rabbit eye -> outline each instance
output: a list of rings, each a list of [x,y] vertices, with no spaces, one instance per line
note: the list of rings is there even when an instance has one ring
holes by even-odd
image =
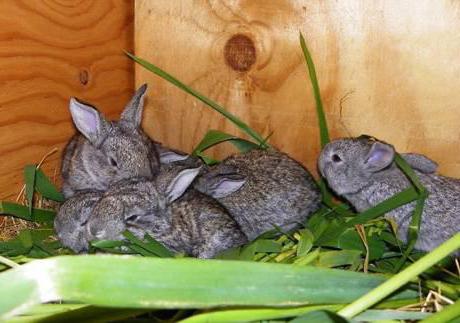
[[[126,217],[126,221],[131,222],[137,220],[139,216],[135,214],[133,215],[132,215],[127,218]]]
[[[332,161],[336,163],[339,162],[343,161],[342,160],[339,155],[335,154],[333,154],[332,157]]]
[[[110,165],[114,167],[118,167],[118,165],[116,161],[111,157],[109,157],[109,161]]]

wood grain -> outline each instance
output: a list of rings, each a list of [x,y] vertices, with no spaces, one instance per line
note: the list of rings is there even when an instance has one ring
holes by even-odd
[[[61,149],[75,131],[72,125],[68,108],[69,96],[75,96],[92,103],[111,118],[117,116],[133,92],[133,71],[132,62],[124,55],[123,50],[133,50],[133,1],[107,0],[42,0],[38,1],[16,0],[0,2],[0,107],[0,199],[13,199],[22,187],[22,169],[27,164],[38,163],[43,156],[55,147]],[[44,172],[59,179],[60,152],[51,156],[44,165]]]
[[[194,88],[222,104],[264,135],[274,132],[270,142],[302,162],[311,170],[315,170],[320,146],[312,93],[298,40],[299,29],[306,37],[316,65],[323,99],[333,138],[369,134],[393,143],[400,152],[414,151],[426,154],[440,163],[443,174],[460,177],[460,55],[460,3],[456,1],[411,0],[407,1],[321,1],[291,0],[265,1],[261,0],[199,1],[137,0],[135,8],[135,54],[156,64]],[[238,134],[234,127],[213,111],[137,65],[136,83],[148,82],[151,86],[150,102],[143,125],[153,137],[171,146],[191,151],[207,130],[212,128]],[[228,146],[214,150],[214,156],[223,157],[229,153]]]

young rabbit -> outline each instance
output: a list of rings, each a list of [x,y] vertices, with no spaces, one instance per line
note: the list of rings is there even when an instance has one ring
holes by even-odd
[[[76,252],[88,252],[88,243],[91,239],[88,235],[86,225],[93,209],[96,204],[102,197],[102,193],[95,191],[77,192],[73,197],[66,200],[60,207],[54,221],[54,227],[58,237],[62,245],[70,248]]]
[[[230,156],[221,163],[206,170],[197,180],[194,186],[197,190],[214,198],[224,206],[238,223],[250,241],[263,233],[273,229],[277,226],[287,230],[305,222],[308,216],[320,207],[321,199],[320,192],[310,173],[304,167],[284,153],[274,150],[253,150],[247,153]]]
[[[221,251],[244,244],[247,240],[237,224],[220,204],[211,198],[189,187],[199,172],[201,168],[182,168],[175,165],[164,166],[155,181],[124,181],[113,186],[95,206],[87,225],[88,235],[100,239],[122,239],[122,232],[128,229],[141,239],[146,232],[170,249],[177,252],[183,252],[189,255],[201,258],[211,258]]]
[[[332,190],[349,201],[357,211],[361,212],[387,199],[409,187],[410,182],[394,163],[395,150],[391,145],[368,138],[359,137],[335,140],[324,147],[319,159],[319,170]],[[421,182],[430,193],[426,200],[418,239],[415,248],[424,251],[429,251],[460,231],[460,180],[446,177],[435,174],[438,165],[423,155],[413,154],[402,154],[404,158],[414,169]],[[385,216],[394,220],[398,226],[398,236],[402,241],[407,242],[408,228],[415,202],[411,202],[390,212]]]
[[[147,87],[145,83],[137,91],[125,108],[118,122],[107,121],[96,109],[73,98],[70,101],[70,110],[75,125],[80,133],[74,136],[67,145],[64,152],[61,172],[63,180],[62,188],[63,194],[67,198],[82,190],[96,190],[105,191],[111,184],[123,179],[134,177],[140,177],[153,178],[159,169],[160,159],[154,143],[148,138],[140,128],[144,98]]]

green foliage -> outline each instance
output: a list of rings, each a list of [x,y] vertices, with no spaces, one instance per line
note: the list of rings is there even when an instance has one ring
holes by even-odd
[[[297,306],[309,304],[334,304],[347,303],[368,292],[386,280],[384,277],[342,270],[249,262],[188,259],[166,259],[147,257],[130,257],[107,255],[93,256],[65,256],[33,261],[0,274],[0,285],[4,294],[10,296],[0,299],[0,316],[5,318],[18,309],[25,310],[25,306],[46,302],[60,300],[78,302],[91,305],[130,308],[206,308],[229,305],[246,306]],[[418,293],[406,289],[392,299],[414,299]]]
[[[267,147],[267,145],[264,138],[250,127],[244,122],[240,119],[212,100],[197,91],[186,85],[174,77],[153,64],[131,54],[126,52],[127,55],[136,62],[148,70],[195,97],[224,116],[252,138],[257,142],[263,147]]]

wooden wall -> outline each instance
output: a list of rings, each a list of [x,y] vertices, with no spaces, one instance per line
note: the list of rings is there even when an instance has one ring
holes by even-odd
[[[133,92],[133,70],[132,63],[121,51],[133,49],[133,14],[134,4],[132,0],[70,0],[66,1],[50,0],[5,0],[0,3],[0,199],[13,199],[22,187],[22,170],[25,164],[38,163],[43,156],[55,147],[61,149],[74,132],[68,109],[69,96],[76,96],[94,104],[110,117],[116,117]],[[45,171],[52,176],[56,170],[59,179],[60,151],[48,158],[44,166]]]
[[[427,154],[441,163],[441,172],[460,178],[460,2],[447,0],[370,1],[362,0],[329,1],[286,0],[268,1],[260,0],[202,1],[136,0],[135,43],[136,54],[158,65],[201,92],[218,101],[265,135],[274,132],[270,142],[305,163],[310,169],[315,170],[319,147],[313,96],[298,41],[299,29],[306,37],[315,62],[323,98],[333,137],[370,134],[395,144],[399,151],[415,151]],[[150,86],[150,104],[143,124],[152,136],[174,147],[190,151],[209,128],[216,128],[238,134],[232,125],[196,100],[137,66],[136,83],[148,82]],[[226,147],[213,152],[221,157],[229,153]]]

